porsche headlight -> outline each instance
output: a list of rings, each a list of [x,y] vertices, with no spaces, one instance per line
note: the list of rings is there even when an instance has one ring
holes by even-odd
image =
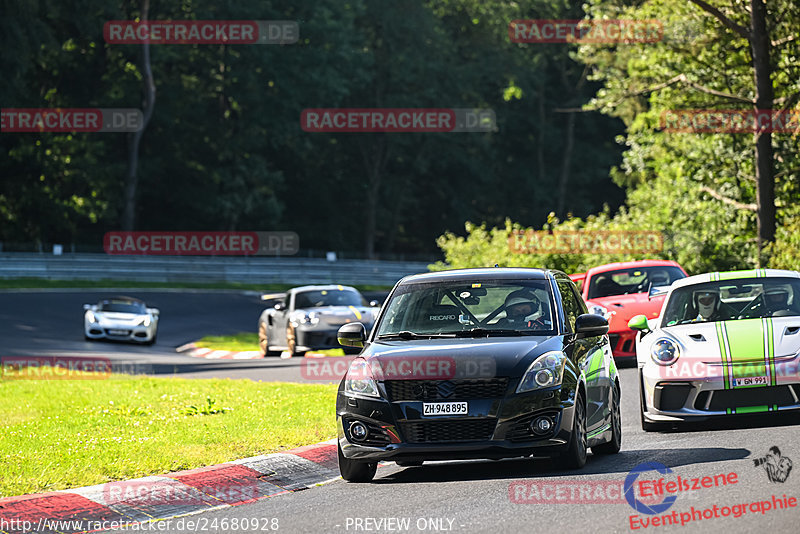
[[[566,357],[562,351],[550,351],[540,356],[530,365],[519,384],[516,391],[518,393],[560,385],[562,382]]]
[[[316,325],[319,321],[319,317],[316,312],[297,312],[291,316],[291,321],[292,325],[296,327],[303,324]]]
[[[151,319],[149,315],[148,315],[144,317],[137,323],[137,326],[142,326],[146,327],[150,326],[151,322]]]
[[[371,397],[380,397],[377,386],[370,367],[366,360],[356,357],[350,365],[345,380],[345,393]]]
[[[651,347],[651,358],[656,364],[665,366],[672,365],[680,357],[680,346],[674,340],[667,338],[660,338],[655,341]]]
[[[98,321],[97,317],[95,315],[92,311],[87,311],[86,313],[86,317],[89,321],[91,323],[97,323]]]

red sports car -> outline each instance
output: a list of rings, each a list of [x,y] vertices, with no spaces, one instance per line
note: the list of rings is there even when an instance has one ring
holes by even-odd
[[[615,359],[636,360],[635,343],[636,332],[628,328],[628,320],[634,316],[642,314],[651,319],[659,315],[666,293],[665,288],[671,285],[673,281],[688,276],[683,268],[676,262],[664,260],[643,260],[608,264],[592,268],[585,273],[569,275],[580,287],[582,296],[590,312],[605,316],[609,322],[609,335]]]

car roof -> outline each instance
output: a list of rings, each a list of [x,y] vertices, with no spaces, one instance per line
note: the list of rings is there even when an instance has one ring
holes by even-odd
[[[344,290],[348,290],[358,292],[358,290],[351,286],[340,285],[334,284],[328,285],[313,285],[301,286],[290,289],[289,291],[293,292],[310,291],[325,290],[329,291]]]
[[[476,268],[449,270],[424,273],[408,276],[400,280],[399,284],[407,285],[408,284],[453,281],[465,280],[466,281],[480,279],[505,279],[512,280],[517,279],[546,280],[551,278],[555,275],[561,274],[565,277],[560,271],[529,268]]]
[[[628,269],[655,266],[673,266],[683,269],[677,262],[669,260],[651,259],[646,260],[638,260],[632,261],[611,263],[593,267],[586,272],[587,277],[590,275],[601,274],[599,273],[615,270]]]
[[[743,279],[752,278],[752,279],[777,277],[800,278],[800,273],[796,271],[772,269],[752,269],[750,270],[740,270],[734,271],[705,273],[684,278],[674,281],[671,286],[672,290],[681,287],[715,281],[730,279]]]

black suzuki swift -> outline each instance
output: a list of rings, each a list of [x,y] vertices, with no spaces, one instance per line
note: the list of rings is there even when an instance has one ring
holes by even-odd
[[[421,465],[425,460],[490,459],[529,456],[552,456],[562,468],[577,469],[585,464],[589,446],[595,454],[618,453],[621,444],[620,385],[608,339],[606,318],[589,313],[573,282],[561,271],[514,268],[495,268],[436,272],[407,277],[398,282],[385,303],[369,337],[361,323],[350,323],[340,328],[338,338],[341,345],[363,347],[361,354],[353,360],[339,387],[337,399],[338,456],[341,475],[347,481],[366,482],[374,477],[378,461],[394,461],[401,466]]]

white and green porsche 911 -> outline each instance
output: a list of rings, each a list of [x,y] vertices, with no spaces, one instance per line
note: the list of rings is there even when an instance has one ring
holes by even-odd
[[[677,280],[670,286],[659,317],[649,320],[643,315],[633,317],[628,325],[638,331],[636,348],[640,383],[642,428],[646,431],[661,430],[681,422],[696,421],[716,416],[800,409],[800,273],[794,271],[757,269],[753,270],[702,274]]]

